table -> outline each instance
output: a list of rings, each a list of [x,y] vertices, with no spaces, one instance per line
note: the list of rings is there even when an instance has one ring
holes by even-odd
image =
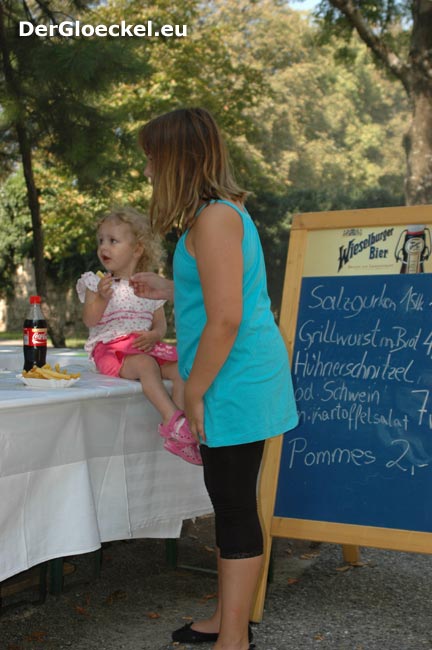
[[[93,372],[85,356],[65,350],[48,350],[47,362],[59,362],[83,373],[79,383],[62,390],[34,390],[24,385],[15,375],[22,369],[22,349],[0,348],[0,581],[47,560],[97,550],[102,542],[143,537],[172,538],[180,535],[183,520],[211,512],[211,506],[204,486],[201,467],[193,466],[164,450],[157,429],[159,414],[143,395],[138,382],[104,376]]]

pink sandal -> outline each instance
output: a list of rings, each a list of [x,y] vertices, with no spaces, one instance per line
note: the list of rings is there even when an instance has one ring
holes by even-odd
[[[158,427],[158,431],[161,436],[166,439],[171,439],[180,445],[186,445],[197,444],[197,441],[191,432],[187,421],[183,411],[179,410],[176,410],[167,425],[161,424]]]
[[[164,448],[171,453],[180,457],[187,462],[196,465],[203,465],[202,460],[199,448],[197,444],[179,445],[172,439],[167,439],[164,443]]]
[[[173,415],[167,425],[161,424],[158,427],[159,434],[165,439],[164,448],[168,451],[179,456],[187,462],[197,465],[202,465],[200,450],[195,438],[191,432],[183,411],[177,410]]]

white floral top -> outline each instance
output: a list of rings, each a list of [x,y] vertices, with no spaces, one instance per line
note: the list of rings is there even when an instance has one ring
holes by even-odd
[[[96,326],[89,328],[89,336],[84,347],[91,357],[93,349],[100,342],[106,343],[138,331],[148,331],[152,328],[154,312],[164,304],[165,300],[153,300],[136,296],[127,279],[123,279],[112,283],[113,294],[99,322]],[[100,278],[92,272],[86,272],[77,281],[76,288],[80,300],[83,304],[85,300],[86,289],[96,292]]]

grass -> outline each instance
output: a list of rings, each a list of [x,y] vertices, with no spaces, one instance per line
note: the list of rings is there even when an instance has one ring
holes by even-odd
[[[18,331],[0,332],[0,341],[15,341],[22,341],[22,330]],[[66,347],[71,348],[83,348],[87,337],[72,337],[66,339]]]
[[[13,340],[22,339],[22,331],[17,331],[19,332],[0,332],[0,340],[6,340],[4,341]]]
[[[66,348],[83,348],[86,341],[87,340],[85,336],[80,337],[79,336],[75,337],[66,338]],[[22,341],[22,331],[10,331],[8,332],[0,332],[0,341]],[[171,344],[176,344],[176,338],[166,337],[164,341]]]
[[[71,348],[83,348],[86,341],[86,337],[78,337],[74,338],[67,338],[66,341],[66,347]]]

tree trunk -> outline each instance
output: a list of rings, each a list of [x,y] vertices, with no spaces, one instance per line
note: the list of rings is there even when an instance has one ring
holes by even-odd
[[[33,172],[32,157],[31,149],[26,130],[22,123],[17,122],[15,126],[17,134],[27,191],[27,195],[28,203],[31,215],[33,238],[35,280],[37,293],[42,297],[42,308],[48,324],[48,332],[54,347],[65,347],[66,343],[63,330],[60,321],[46,299],[47,295],[47,280],[44,256],[44,244],[43,229],[41,219],[39,198]]]
[[[47,293],[46,271],[45,268],[43,234],[40,213],[40,206],[37,187],[34,179],[31,149],[25,127],[21,122],[15,122],[15,128],[19,145],[19,149],[22,162],[27,194],[27,200],[31,216],[33,237],[33,248],[36,288],[39,295],[44,299]]]
[[[414,0],[413,5],[413,25],[409,61],[410,65],[409,82],[409,92],[413,107],[413,113],[411,125],[405,141],[405,148],[407,157],[406,198],[408,205],[423,204],[432,204],[432,2],[428,0]]]
[[[407,205],[426,204],[432,204],[432,92],[416,93],[412,92],[413,106],[413,116],[409,131],[405,139],[405,147],[407,159],[407,172],[405,186],[406,201]]]

